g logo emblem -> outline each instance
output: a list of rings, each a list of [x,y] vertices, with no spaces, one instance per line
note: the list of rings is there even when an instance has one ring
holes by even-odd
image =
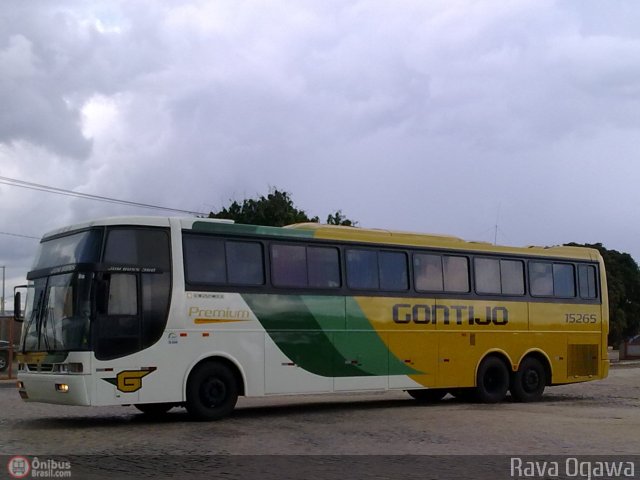
[[[116,378],[117,382],[116,385],[119,390],[126,393],[129,393],[137,391],[142,388],[142,378],[152,372],[147,370],[148,371],[123,371],[118,374]]]
[[[132,393],[142,389],[142,378],[153,372],[157,368],[151,367],[143,370],[126,370],[121,372],[114,378],[102,378],[107,382],[115,385],[118,390],[125,393]]]

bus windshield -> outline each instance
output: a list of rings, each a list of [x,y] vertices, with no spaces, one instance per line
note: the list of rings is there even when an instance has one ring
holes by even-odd
[[[89,349],[90,308],[92,273],[77,272],[36,279],[29,288],[23,333],[23,351],[27,352],[42,351],[60,351],[85,350]]]
[[[102,236],[101,230],[89,230],[65,236],[43,241],[40,246],[38,254],[32,270],[40,270],[65,265],[84,263],[93,263],[98,261]]]

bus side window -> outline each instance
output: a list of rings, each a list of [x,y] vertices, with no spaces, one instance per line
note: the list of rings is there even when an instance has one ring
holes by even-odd
[[[401,252],[389,252],[383,251],[378,253],[380,286],[381,290],[392,291],[403,291],[408,290],[408,277],[407,258],[405,253]]]
[[[376,290],[379,288],[379,277],[377,252],[372,250],[354,249],[347,249],[346,254],[347,282],[350,288],[367,290],[365,289]]]
[[[228,282],[231,284],[255,286],[264,284],[264,266],[262,246],[259,242],[226,241],[226,255]]]
[[[444,280],[444,290],[449,292],[464,293],[469,292],[470,288],[469,281],[469,269],[468,260],[466,257],[445,255],[443,258]]]
[[[553,280],[553,269],[551,263],[541,262],[533,262],[529,262],[529,271],[530,293],[535,296],[552,296],[554,291]]]
[[[580,297],[586,299],[593,299],[597,298],[596,275],[596,270],[594,266],[590,265],[579,265],[578,267],[579,285]]]
[[[500,260],[501,284],[501,290],[503,294],[510,295],[522,295],[525,293],[524,280],[524,265],[522,261],[516,260]]]
[[[475,270],[475,286],[477,293],[484,294],[501,294],[500,268],[499,260],[495,259],[481,258],[477,258],[474,260]]]
[[[308,276],[309,287],[316,288],[337,288],[341,286],[340,273],[340,267],[338,249],[331,247],[307,247],[307,254]]]
[[[226,283],[227,279],[224,242],[218,239],[201,236],[184,236],[183,245],[185,262],[185,275],[188,282],[205,284],[209,283],[220,284]]]
[[[109,286],[109,295],[107,315],[137,315],[137,295],[136,276],[131,274],[112,274]]]
[[[274,285],[280,287],[306,287],[308,283],[308,274],[306,248],[300,245],[291,245],[273,244],[271,247],[271,278]]]
[[[575,297],[576,293],[575,283],[574,266],[570,264],[564,264],[554,263],[553,266],[554,292],[554,296],[568,298]]]
[[[414,278],[415,289],[418,291],[443,291],[443,281],[442,258],[440,255],[426,254],[414,254],[413,258]]]

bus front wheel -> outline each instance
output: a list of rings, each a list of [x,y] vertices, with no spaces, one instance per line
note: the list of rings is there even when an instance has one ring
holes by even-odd
[[[511,386],[510,391],[514,399],[521,402],[532,402],[537,401],[541,398],[546,385],[546,374],[545,369],[541,362],[533,357],[523,359],[517,371],[512,377]]]
[[[223,364],[215,362],[207,362],[196,367],[189,377],[186,392],[186,409],[191,416],[198,420],[217,420],[226,416],[234,409],[238,396],[238,390],[236,378],[231,370]]]
[[[503,400],[509,388],[509,372],[506,365],[501,359],[494,356],[491,356],[484,359],[480,365],[477,374],[477,379],[476,396],[478,400],[483,403],[497,403]]]

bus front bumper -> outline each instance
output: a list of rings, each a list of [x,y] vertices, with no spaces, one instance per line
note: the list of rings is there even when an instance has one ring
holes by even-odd
[[[20,373],[18,376],[18,388],[20,396],[24,401],[68,405],[90,405],[89,386],[89,381],[90,377],[87,375],[72,375],[38,374]]]

